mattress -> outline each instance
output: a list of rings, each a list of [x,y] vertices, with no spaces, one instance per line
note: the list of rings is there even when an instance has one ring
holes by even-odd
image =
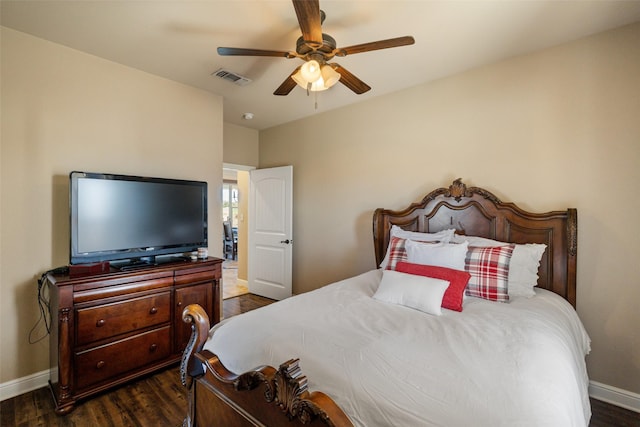
[[[466,296],[462,313],[443,309],[443,315],[435,316],[402,306],[382,302],[372,298],[383,276],[380,270],[371,271],[270,305],[229,319],[213,327],[204,348],[216,354],[227,368],[240,374],[262,365],[276,366],[292,358],[299,358],[302,371],[309,379],[309,391],[320,390],[333,398],[356,426],[587,426],[591,415],[588,393],[588,378],[584,359],[590,350],[590,340],[573,307],[558,295],[538,288],[534,297],[516,297],[506,304]]]

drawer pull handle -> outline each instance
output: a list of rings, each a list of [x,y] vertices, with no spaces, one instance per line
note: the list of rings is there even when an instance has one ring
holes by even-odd
[[[96,322],[96,327],[100,327],[104,326],[106,322],[105,321],[104,319],[101,319]]]
[[[106,364],[106,362],[105,362],[101,360],[102,361],[99,361],[96,365],[96,369],[102,369]]]
[[[155,352],[157,349],[157,344],[154,343],[153,345],[152,343],[149,349],[150,352]]]
[[[182,306],[182,302],[180,300],[178,303],[177,301],[177,306],[180,307]]]
[[[149,312],[151,315],[152,313],[152,315],[157,313],[158,309],[156,307],[152,307]]]

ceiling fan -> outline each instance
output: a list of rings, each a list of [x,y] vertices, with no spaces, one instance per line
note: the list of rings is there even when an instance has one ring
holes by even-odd
[[[292,0],[296,13],[302,35],[297,41],[295,51],[279,51],[244,48],[218,47],[217,51],[219,55],[228,56],[264,56],[302,59],[305,63],[295,69],[275,91],[274,95],[288,95],[297,84],[309,91],[319,91],[327,89],[339,81],[356,94],[362,94],[372,89],[368,85],[337,63],[329,63],[335,56],[342,57],[359,53],[414,44],[414,37],[408,36],[395,38],[338,48],[334,39],[327,34],[322,33],[322,24],[325,18],[325,13],[319,8],[319,0]]]

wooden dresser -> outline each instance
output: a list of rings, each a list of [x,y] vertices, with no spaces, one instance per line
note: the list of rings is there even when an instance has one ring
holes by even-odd
[[[65,414],[72,410],[76,401],[178,362],[191,334],[190,326],[182,321],[182,311],[187,305],[197,303],[205,309],[213,325],[220,321],[221,293],[221,259],[209,258],[204,260],[170,263],[157,266],[90,276],[72,277],[65,275],[49,275],[51,317],[50,354],[51,364],[50,385],[58,414]]]

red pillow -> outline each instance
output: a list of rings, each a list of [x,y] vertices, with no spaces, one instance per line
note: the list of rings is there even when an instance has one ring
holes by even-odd
[[[396,271],[439,279],[449,281],[450,285],[445,292],[441,307],[461,312],[464,292],[471,275],[465,271],[436,266],[409,263],[400,261],[396,265]]]

